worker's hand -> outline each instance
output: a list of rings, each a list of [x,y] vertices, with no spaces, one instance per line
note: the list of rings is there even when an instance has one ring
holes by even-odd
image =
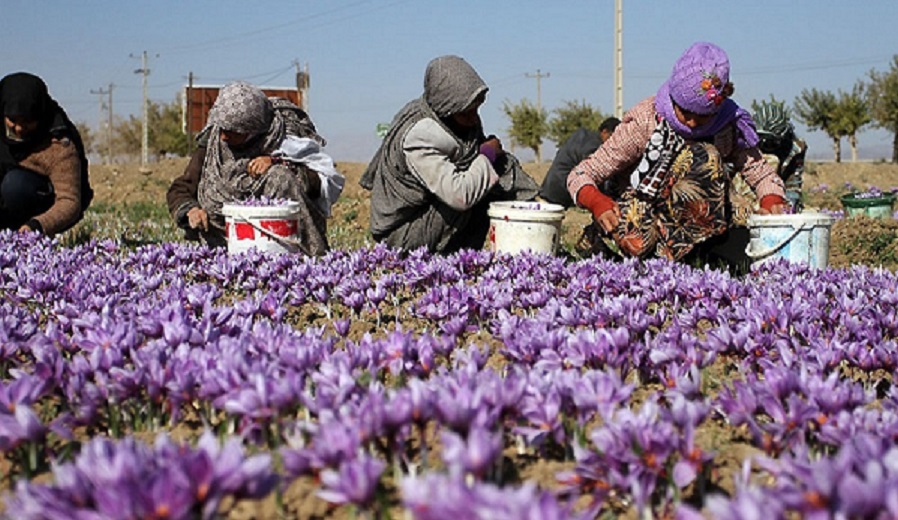
[[[187,213],[188,223],[191,229],[201,229],[204,231],[208,231],[209,223],[208,214],[205,209],[198,207],[193,207]]]
[[[484,155],[493,163],[505,153],[502,147],[501,141],[495,136],[490,136],[480,145],[480,153]]]
[[[763,215],[772,214],[780,214],[784,213],[785,209],[785,204],[773,204],[769,209],[761,208],[758,211],[758,213]]]
[[[758,213],[763,215],[772,214],[781,214],[785,212],[786,208],[786,201],[781,197],[777,195],[766,195],[760,200]]]
[[[258,177],[264,174],[274,162],[270,156],[260,156],[251,160],[246,168],[251,177]]]
[[[40,223],[35,219],[31,219],[21,226],[18,230],[20,232],[43,232],[43,229]]]
[[[592,213],[594,219],[606,233],[612,232],[618,225],[620,220],[621,212],[619,204],[610,197],[602,192],[594,185],[585,185],[576,194],[578,204],[587,209]]]
[[[594,215],[595,219],[605,232],[610,233],[617,227],[620,221],[621,212],[619,205],[615,202],[610,210],[606,210],[598,216]]]

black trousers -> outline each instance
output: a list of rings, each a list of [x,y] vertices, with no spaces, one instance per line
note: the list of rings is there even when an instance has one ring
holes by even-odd
[[[750,240],[750,233],[748,229],[743,227],[732,227],[722,234],[711,238],[699,244],[682,260],[686,263],[696,265],[708,264],[713,267],[726,267],[731,273],[741,275],[750,272],[750,259],[745,252]]]
[[[52,185],[48,177],[23,168],[12,168],[4,173],[0,182],[0,229],[17,229],[34,217],[48,210],[53,204],[55,200],[55,193]]]

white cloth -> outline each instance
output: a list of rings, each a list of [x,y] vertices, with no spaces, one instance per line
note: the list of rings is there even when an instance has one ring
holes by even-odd
[[[338,199],[345,185],[345,177],[335,168],[333,159],[321,150],[321,145],[312,139],[299,137],[291,135],[287,135],[280,144],[279,148],[272,153],[272,157],[283,160],[301,164],[316,172],[320,178],[321,192],[319,197],[315,201],[327,217],[331,217],[331,207]]]

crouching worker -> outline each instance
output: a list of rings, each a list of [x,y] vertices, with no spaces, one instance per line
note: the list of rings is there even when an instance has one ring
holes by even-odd
[[[765,158],[777,172],[784,182],[787,200],[793,213],[800,213],[803,207],[802,198],[802,188],[804,167],[807,150],[807,145],[805,141],[796,136],[794,128],[784,102],[771,100],[753,104],[754,112],[753,117],[760,140],[759,147]]]
[[[748,240],[747,221],[756,199],[760,204],[759,213],[783,213],[785,200],[783,182],[762,156],[751,116],[730,99],[733,89],[729,79],[729,60],[724,51],[711,43],[695,43],[677,60],[670,76],[655,95],[639,103],[627,113],[608,141],[575,168],[568,177],[568,188],[574,201],[593,213],[594,223],[585,230],[581,244],[585,243],[596,252],[618,249],[624,256],[644,257],[655,256],[679,261],[692,251],[706,253],[705,261],[721,260],[730,265],[747,261],[745,250]],[[757,199],[739,197],[732,189],[735,176],[742,177]]]
[[[599,126],[597,131],[587,128],[579,128],[561,144],[541,186],[540,196],[550,203],[558,204],[569,209],[575,205],[567,189],[567,179],[572,169],[585,159],[595,152],[598,147],[609,139],[620,122],[616,117],[607,117]]]
[[[21,231],[37,231],[49,235],[55,235],[72,227],[81,219],[93,193],[87,181],[88,164],[80,134],[61,107],[50,97],[46,84],[39,77],[26,73],[13,73],[0,80],[0,114],[3,124],[0,140],[0,229],[15,229]]]
[[[269,98],[259,89],[247,83],[235,82],[222,88],[210,112],[207,126],[196,136],[198,145],[183,175],[174,180],[167,193],[167,201],[170,212],[177,225],[186,231],[188,238],[199,238],[211,246],[226,246],[222,205],[252,199],[288,199],[300,203],[298,238],[303,251],[312,255],[320,255],[327,251],[326,222],[331,206],[340,195],[345,181],[342,175],[335,170],[332,159],[320,150],[326,141],[317,133],[308,115],[293,103],[281,98]]]
[[[430,61],[425,72],[423,95],[405,105],[394,118],[389,131],[360,181],[362,187],[371,191],[370,227],[374,239],[404,250],[412,250],[424,246],[434,253],[450,253],[465,248],[482,249],[489,228],[488,207],[493,200],[532,200],[538,193],[538,184],[523,171],[515,157],[504,151],[497,137],[485,137],[478,110],[485,100],[488,88],[475,70],[462,57],[443,56]]]

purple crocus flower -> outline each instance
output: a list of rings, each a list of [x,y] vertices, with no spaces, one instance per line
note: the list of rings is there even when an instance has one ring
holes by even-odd
[[[332,322],[335,330],[338,335],[345,338],[348,335],[352,321],[348,316],[347,318],[337,319]]]
[[[46,433],[47,429],[40,420],[35,412],[28,406],[21,405],[16,407],[12,414],[0,414],[0,451],[6,452],[18,446],[23,442],[38,441],[43,438]]]
[[[159,468],[158,472],[151,476],[147,481],[142,483],[138,497],[139,510],[143,512],[147,518],[160,519],[172,519],[189,518],[191,510],[196,503],[192,491],[191,484],[187,477],[179,467],[170,466]]]
[[[602,418],[608,417],[616,408],[629,399],[633,389],[632,385],[624,384],[616,371],[610,370],[603,371],[597,370],[589,370],[584,373],[571,377],[569,385],[573,402],[578,414],[578,420],[582,424],[590,420],[597,414]]]
[[[30,406],[45,394],[49,386],[49,382],[40,378],[26,374],[22,374],[21,376],[9,383],[0,383],[0,409],[4,409],[8,412],[13,412],[17,406],[22,405]]]
[[[480,426],[474,426],[468,432],[466,439],[450,431],[444,431],[441,436],[444,449],[442,455],[444,461],[454,471],[473,475],[477,477],[483,477],[501,454],[503,446],[503,437],[500,432],[494,433]]]
[[[263,453],[246,457],[241,439],[234,437],[228,438],[222,446],[211,432],[205,432],[197,443],[197,449],[205,452],[213,463],[213,473],[215,481],[213,487],[223,494],[232,494],[239,498],[262,498],[273,490],[278,481],[277,476],[273,473],[271,465],[271,455]]]
[[[522,416],[528,423],[515,428],[515,432],[523,435],[530,446],[542,446],[545,441],[551,437],[558,445],[562,445],[565,439],[565,433],[562,422],[561,397],[556,389],[549,389],[539,395],[526,395],[520,403]]]
[[[339,504],[352,504],[362,508],[368,508],[374,503],[380,477],[386,467],[386,463],[378,459],[366,456],[362,456],[356,459],[343,461],[339,466],[338,470],[322,470],[320,477],[323,488],[316,492],[317,496],[329,502]]]
[[[336,467],[344,461],[355,459],[361,448],[361,433],[353,426],[329,417],[322,422],[314,436],[311,447],[313,453],[322,466]]]
[[[257,419],[265,419],[276,415],[278,406],[275,400],[275,381],[260,374],[253,374],[246,387],[234,392],[230,395],[224,397],[220,400],[225,411],[235,415]]]
[[[539,490],[532,482],[518,487],[507,487],[501,488],[488,483],[477,483],[473,486],[467,486],[461,477],[431,474],[420,478],[406,478],[401,483],[402,497],[403,503],[414,520],[441,520],[452,519],[491,520],[583,520],[596,517],[593,510],[575,514],[568,505],[561,503],[551,493]]]
[[[472,512],[475,494],[465,485],[462,477],[448,477],[434,473],[429,473],[420,477],[408,477],[403,479],[400,484],[403,504],[411,514],[413,520],[438,520],[470,518],[475,518]]]
[[[31,406],[49,389],[49,382],[28,374],[20,374],[19,378],[7,384],[0,383],[0,452],[6,452],[25,442],[42,440],[46,433],[47,429]]]

